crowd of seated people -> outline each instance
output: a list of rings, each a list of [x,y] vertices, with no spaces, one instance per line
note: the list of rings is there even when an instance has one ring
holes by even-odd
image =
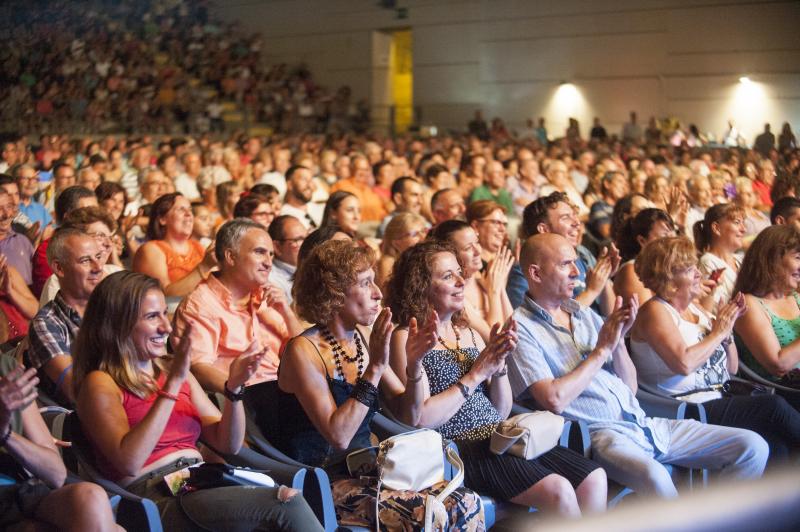
[[[277,131],[326,131],[362,128],[367,109],[352,100],[349,86],[331,90],[316,84],[309,70],[302,65],[265,64],[260,35],[244,31],[238,24],[218,21],[209,15],[208,1],[143,2],[116,2],[98,0],[80,4],[64,1],[42,3],[4,2],[0,9],[3,31],[0,82],[0,120],[19,131],[39,131],[50,128],[89,132],[116,131],[212,132],[225,130],[223,101],[234,102],[236,110],[246,112],[252,121],[262,123]]]
[[[0,119],[20,132],[0,142],[0,412],[0,474],[13,478],[15,488],[0,488],[1,527],[28,519],[81,530],[111,530],[115,527],[105,493],[91,483],[64,484],[65,469],[34,403],[37,395],[76,411],[104,476],[157,503],[165,529],[212,528],[234,520],[243,529],[316,530],[321,526],[301,495],[286,488],[215,488],[171,498],[159,486],[164,476],[202,460],[220,460],[206,447],[234,455],[243,445],[247,414],[282,454],[328,472],[339,524],[371,526],[377,514],[385,528],[419,528],[425,497],[440,486],[416,493],[395,492],[347,474],[346,455],[372,445],[369,425],[379,408],[409,426],[431,428],[454,442],[465,463],[465,484],[443,502],[451,529],[484,528],[483,496],[571,518],[605,510],[609,479],[642,494],[672,497],[680,490],[666,465],[708,469],[714,480],[755,478],[769,468],[797,463],[800,447],[800,169],[800,155],[789,127],[777,142],[761,135],[755,150],[738,145],[708,145],[697,135],[639,127],[634,114],[620,136],[598,133],[584,140],[574,120],[564,138],[550,139],[543,123],[514,135],[498,119],[489,127],[478,114],[467,132],[427,138],[371,136],[358,129],[346,89],[330,95],[304,69],[262,68],[258,38],[208,20],[204,2],[142,3],[99,2],[87,13],[64,1],[14,34],[26,44],[1,53]],[[590,458],[559,446],[531,461],[490,452],[488,439],[516,404],[586,422],[591,443]],[[221,98],[235,101],[279,132],[265,137],[221,132]],[[648,416],[638,385],[666,399],[702,404],[709,423]],[[742,386],[743,366],[761,377],[766,387]],[[129,124],[126,135],[102,135],[107,123]],[[11,21],[25,18],[10,1],[1,7]],[[24,134],[69,127],[78,136]],[[213,87],[220,99],[201,97],[202,87]],[[225,398],[214,406],[206,393]]]
[[[148,137],[109,137],[96,141],[63,138],[54,162],[39,156],[55,144],[32,145],[24,135],[6,141],[1,155],[7,174],[0,175],[0,304],[5,344],[21,363],[35,371],[40,394],[77,411],[105,475],[156,501],[165,523],[206,522],[247,503],[263,509],[249,519],[287,529],[317,523],[299,494],[265,488],[248,499],[212,491],[184,504],[182,513],[146,481],[210,456],[198,438],[229,452],[241,447],[243,427],[237,392],[246,389],[256,422],[279,450],[298,461],[327,469],[340,523],[368,526],[374,516],[375,486],[348,477],[342,462],[348,453],[370,445],[370,420],[380,406],[408,425],[432,428],[455,442],[466,464],[465,486],[446,498],[447,518],[454,529],[482,523],[481,494],[569,517],[605,509],[607,477],[640,493],[673,496],[678,489],[664,464],[709,469],[713,478],[749,478],[796,461],[800,450],[797,389],[800,361],[794,345],[800,335],[800,201],[794,195],[800,157],[796,151],[760,153],[743,149],[664,149],[656,145],[611,142],[584,144],[470,137],[374,139],[350,133],[339,137],[300,136],[155,139]],[[532,461],[491,454],[487,439],[515,402],[587,422],[592,460],[560,446]],[[648,417],[636,398],[637,383],[666,398],[703,404],[708,424]],[[383,489],[380,520],[415,526],[408,510],[423,504],[425,491],[411,497]],[[730,386],[742,364],[780,387],[778,394],[759,395]],[[779,172],[769,211],[758,192],[766,160]],[[216,410],[202,392],[226,395],[233,404]],[[12,371],[3,383],[21,387],[34,378]],[[175,353],[171,362],[161,357],[170,336]],[[719,194],[711,190],[712,177],[724,180]],[[86,169],[95,171],[98,182],[81,178]],[[588,214],[572,201],[577,192]],[[89,514],[102,522],[104,509]]]

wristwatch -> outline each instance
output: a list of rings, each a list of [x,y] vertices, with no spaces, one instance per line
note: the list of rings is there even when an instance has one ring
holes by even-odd
[[[245,394],[245,386],[240,386],[236,392],[232,391],[228,388],[228,381],[226,380],[224,384],[223,392],[225,397],[232,402],[240,401],[244,398]]]
[[[460,381],[456,381],[455,385],[459,390],[465,399],[465,401],[469,399],[471,395],[471,391],[470,388]]]

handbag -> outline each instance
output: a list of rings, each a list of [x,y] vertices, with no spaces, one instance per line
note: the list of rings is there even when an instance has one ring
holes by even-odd
[[[538,411],[517,415],[500,422],[493,433],[490,440],[490,450],[495,454],[500,455],[506,453],[528,460],[534,459],[554,448],[558,443],[562,433],[565,421],[563,417],[547,411]]]
[[[727,380],[722,385],[721,390],[724,397],[747,396],[754,396],[774,394],[774,388],[768,387],[764,385],[747,381],[736,379],[738,380]]]
[[[376,525],[379,529],[379,506],[381,487],[385,486],[394,490],[403,490],[420,491],[444,481],[444,464],[442,458],[442,438],[438,432],[428,429],[420,429],[388,438],[379,444],[377,460],[379,475],[376,500]],[[464,476],[464,466],[457,452],[449,446],[445,450],[445,455],[448,461],[457,471],[446,487],[436,496],[426,495],[425,531],[444,530],[448,524],[443,502],[452,492],[462,484]]]

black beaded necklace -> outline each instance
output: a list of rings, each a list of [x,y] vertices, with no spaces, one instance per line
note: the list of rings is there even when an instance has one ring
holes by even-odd
[[[321,334],[330,345],[334,356],[334,363],[337,371],[342,380],[346,380],[343,369],[342,359],[350,363],[357,363],[358,377],[362,376],[364,368],[364,354],[361,342],[357,330],[354,334],[354,341],[356,349],[356,356],[350,356],[339,343],[332,333],[324,324],[320,329]]]

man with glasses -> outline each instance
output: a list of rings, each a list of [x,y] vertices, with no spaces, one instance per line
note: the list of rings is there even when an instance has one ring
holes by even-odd
[[[48,229],[52,221],[52,217],[43,204],[35,200],[35,197],[39,191],[39,173],[33,165],[27,164],[23,164],[15,167],[13,176],[17,184],[20,199],[19,210],[23,214],[34,223],[38,223],[40,228],[44,228],[45,232],[44,240],[52,235],[52,228]]]
[[[286,193],[284,203],[280,211],[280,215],[289,215],[297,219],[307,230],[313,230],[319,227],[321,223],[324,205],[311,202],[314,191],[312,171],[303,165],[293,165],[286,172]]]
[[[271,282],[282,289],[290,305],[293,301],[292,296],[293,277],[297,267],[299,250],[307,234],[307,228],[296,218],[289,215],[283,215],[274,219],[270,225],[268,231],[273,241],[275,253],[272,270],[269,278]]]

